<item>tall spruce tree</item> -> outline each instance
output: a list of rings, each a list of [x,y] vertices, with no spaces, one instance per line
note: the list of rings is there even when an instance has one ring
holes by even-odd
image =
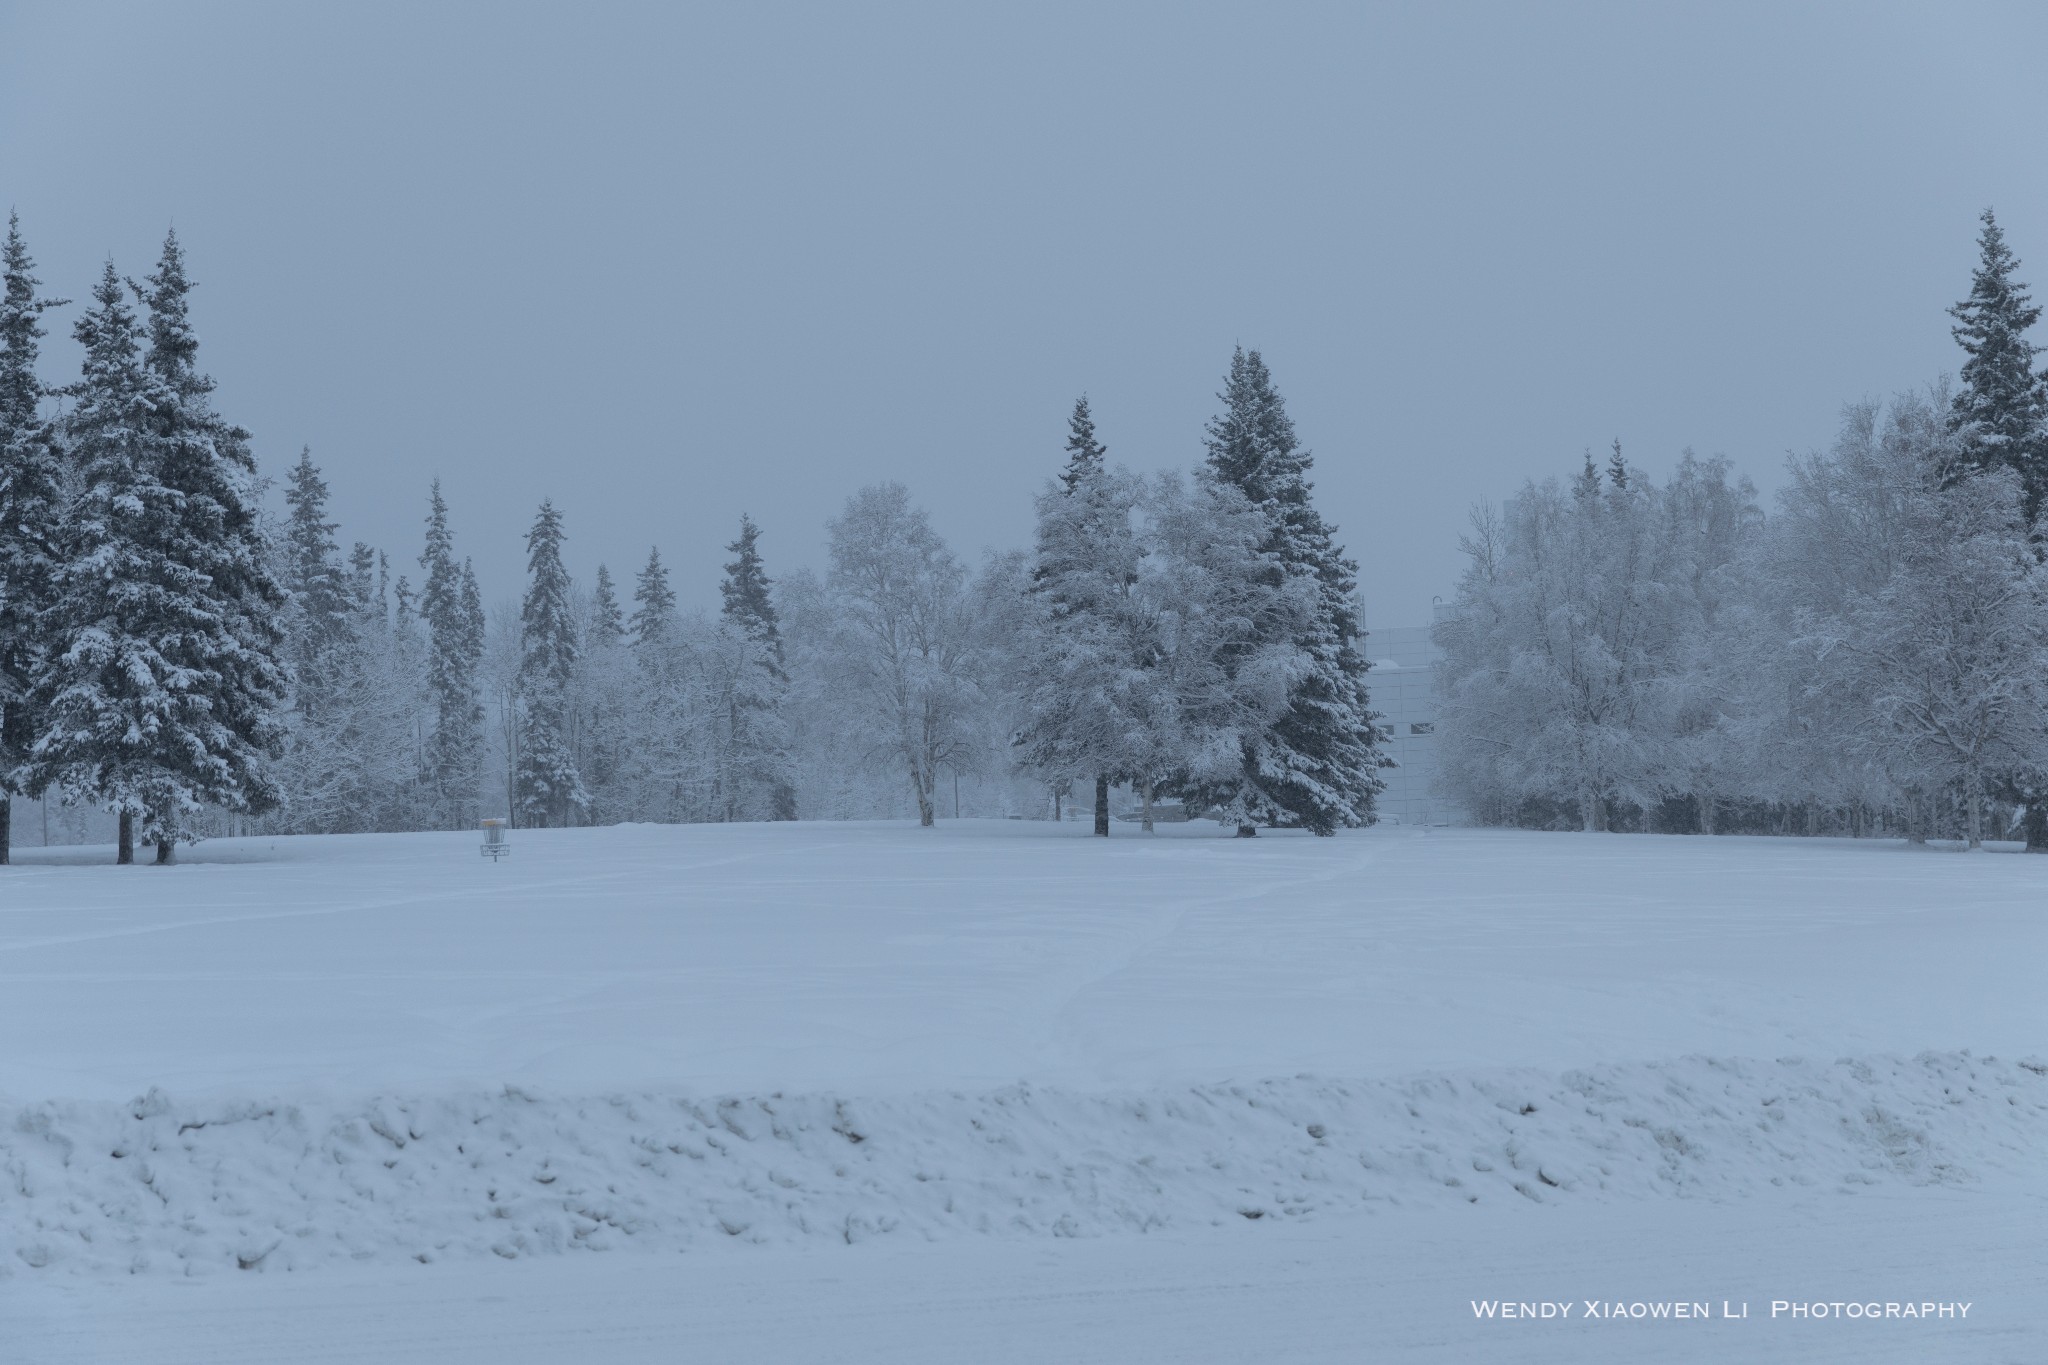
[[[601,563],[596,570],[592,599],[590,638],[592,644],[609,646],[621,642],[625,635],[625,624],[614,584],[605,565]]]
[[[333,657],[349,643],[361,606],[351,588],[350,571],[343,567],[335,534],[337,524],[325,519],[329,490],[307,447],[289,473],[284,498],[288,508],[283,547],[285,586],[293,602],[295,625],[290,657],[296,681],[296,707],[302,714],[316,711],[330,696],[337,681],[333,674]],[[357,574],[367,573],[367,564],[358,564]]]
[[[455,559],[446,503],[437,478],[431,487],[426,544],[419,562],[426,576],[418,594],[417,611],[427,630],[428,686],[435,712],[435,725],[424,749],[422,779],[441,828],[458,829],[466,827],[480,789],[484,715],[478,688],[478,671],[484,650],[479,608],[472,610],[464,601],[463,570]],[[401,615],[408,613],[410,604],[401,599]]]
[[[642,793],[642,805],[649,818],[672,821],[702,817],[691,797],[703,767],[697,741],[701,733],[692,697],[683,636],[668,572],[655,546],[637,576],[633,599],[636,606],[629,620],[632,654],[636,665],[633,685],[638,694],[635,721],[638,739],[624,766],[627,780]]]
[[[160,461],[152,438],[154,410],[175,400],[141,364],[141,327],[110,261],[73,333],[85,351],[82,377],[66,391],[74,403],[66,424],[66,439],[81,485],[61,524],[51,593],[41,617],[47,648],[31,696],[38,730],[27,768],[31,790],[59,789],[67,799],[103,802],[118,813],[118,863],[134,862],[135,816],[146,797],[149,737],[160,728],[167,695],[158,681],[171,667],[155,648],[160,600],[188,586],[186,578],[160,559],[161,526],[171,520],[171,495],[155,477]]]
[[[2033,368],[2038,349],[2025,335],[2042,315],[2025,286],[2013,277],[2020,263],[2010,250],[1990,208],[1981,214],[1980,255],[1969,297],[1949,309],[1956,322],[1951,332],[1966,354],[1950,418],[1953,429],[1963,438],[1967,458],[1978,467],[2008,467],[2020,475],[2027,521],[2033,525],[2048,494],[2048,376]]]
[[[167,620],[168,650],[184,669],[180,729],[164,735],[160,763],[180,783],[179,799],[152,812],[150,823],[159,862],[169,862],[182,833],[177,817],[203,803],[258,815],[276,806],[282,795],[267,765],[281,754],[285,737],[283,710],[289,689],[282,616],[289,598],[273,570],[273,553],[261,521],[260,488],[249,432],[223,418],[213,407],[214,380],[198,368],[199,343],[189,319],[190,282],[175,231],[167,233],[157,267],[139,290],[150,312],[145,365],[170,388],[177,402],[156,414],[163,461],[161,480],[176,495],[177,518],[167,556],[201,577],[178,619]]]
[[[771,651],[777,673],[783,667],[780,629],[771,594],[772,583],[766,574],[758,548],[759,527],[743,512],[738,539],[724,547],[736,557],[724,566],[724,577],[720,585],[722,617]]]
[[[630,809],[630,803],[622,800],[619,781],[629,749],[634,714],[631,702],[633,680],[624,617],[613,580],[606,566],[600,563],[595,574],[576,697],[576,761],[591,799],[587,813],[592,823],[609,823]]]
[[[1069,419],[1069,432],[1065,447],[1067,462],[1058,478],[1066,492],[1073,495],[1084,481],[1103,472],[1106,467],[1107,448],[1099,440],[1087,397],[1084,393],[1077,399]]]
[[[369,592],[367,563],[352,571],[342,565],[333,522],[326,518],[328,486],[304,447],[298,461],[288,473],[285,494],[287,515],[279,545],[280,573],[290,600],[286,651],[294,681],[290,733],[279,774],[293,805],[284,827],[290,832],[344,830],[368,801],[360,771],[368,741],[359,724],[365,683],[358,637]],[[364,577],[361,599],[355,593],[360,575]]]
[[[1980,254],[1969,297],[1949,309],[1957,324],[1950,330],[1966,355],[1949,416],[1951,428],[1961,440],[1965,457],[1975,468],[2012,468],[2020,476],[2024,512],[2041,554],[2043,501],[2048,497],[2048,373],[2034,369],[2041,349],[2026,336],[2043,312],[2015,274],[2020,263],[2008,246],[1990,208],[1981,215]],[[1998,774],[1993,784],[1998,796],[2025,808],[2024,827],[2027,851],[2048,854],[2048,772],[2015,768]]]
[[[541,828],[566,826],[589,802],[568,740],[570,696],[580,652],[570,599],[570,580],[560,554],[565,535],[560,513],[545,499],[527,536],[529,581],[521,612],[521,658],[518,676],[520,699],[520,743],[516,779],[520,813],[525,824]]]
[[[458,600],[458,618],[461,645],[471,663],[471,676],[476,680],[478,703],[476,712],[479,738],[468,780],[480,794],[484,755],[482,744],[483,709],[482,700],[482,668],[487,642],[487,618],[472,560],[465,556],[461,570]],[[480,803],[475,814],[482,816]]]
[[[660,559],[658,547],[654,547],[637,577],[634,598],[636,608],[629,622],[633,643],[642,653],[643,665],[649,666],[649,652],[664,649],[672,643],[675,625],[676,597],[670,585],[667,569]]]
[[[144,296],[151,305],[148,354],[110,262],[76,334],[88,353],[69,427],[82,485],[67,514],[48,621],[54,640],[34,696],[45,712],[29,766],[35,782],[111,806],[120,814],[122,862],[131,861],[137,818],[165,863],[185,831],[183,817],[205,803],[258,814],[274,805],[279,794],[266,766],[281,750],[286,673],[279,661],[282,589],[271,574],[255,508],[246,433],[220,420],[207,399],[213,384],[195,368],[197,346],[186,319],[183,264],[173,237]]]
[[[738,538],[725,548],[736,557],[725,565],[721,586],[721,624],[726,636],[722,749],[716,807],[724,820],[794,820],[796,813],[787,728],[781,711],[789,680],[785,670],[781,632],[767,574],[758,549],[759,528],[743,513]]]
[[[1143,661],[1132,657],[1128,606],[1143,555],[1130,524],[1138,493],[1132,480],[1110,473],[1085,394],[1070,413],[1065,465],[1048,492],[1038,499],[1031,593],[1039,602],[1041,632],[1027,661],[1026,714],[1014,741],[1023,762],[1058,791],[1076,779],[1093,780],[1093,834],[1110,835],[1109,786],[1125,777],[1125,752],[1134,710],[1128,692]]]
[[[63,503],[64,481],[54,427],[44,416],[43,401],[49,391],[38,375],[42,313],[68,301],[37,298],[38,280],[15,214],[11,214],[0,263],[5,288],[0,290],[0,866],[9,863],[13,795],[30,793],[23,768],[38,728],[29,693],[46,657],[42,610],[51,596]]]
[[[1305,655],[1305,668],[1290,688],[1288,709],[1275,725],[1244,738],[1241,771],[1230,781],[1197,784],[1202,804],[1236,815],[1241,836],[1254,835],[1258,824],[1305,827],[1319,836],[1373,821],[1373,799],[1384,788],[1382,734],[1368,701],[1366,675],[1369,665],[1359,648],[1361,629],[1356,608],[1356,569],[1311,501],[1311,455],[1300,444],[1262,356],[1239,347],[1233,357],[1219,413],[1208,425],[1208,474],[1235,486],[1265,515],[1270,530],[1266,547],[1284,578],[1313,580],[1318,608],[1292,642]]]

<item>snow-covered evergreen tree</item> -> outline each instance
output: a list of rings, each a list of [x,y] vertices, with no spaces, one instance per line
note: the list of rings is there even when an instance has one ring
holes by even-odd
[[[483,709],[479,696],[477,672],[484,652],[480,602],[465,603],[463,569],[455,560],[447,507],[437,478],[431,487],[426,544],[419,561],[426,576],[418,595],[417,612],[427,631],[427,680],[435,711],[433,727],[424,747],[421,778],[431,797],[437,827],[458,830],[472,824],[481,781]],[[400,615],[410,614],[402,601]]]
[[[159,477],[174,496],[177,513],[167,557],[200,576],[201,585],[182,609],[183,619],[165,620],[165,651],[182,669],[178,691],[184,731],[165,735],[162,764],[179,786],[178,798],[151,811],[147,821],[161,862],[167,862],[183,832],[179,817],[206,804],[259,815],[275,806],[281,794],[267,766],[282,752],[289,675],[283,661],[285,592],[273,569],[273,552],[262,523],[257,472],[248,432],[219,416],[211,400],[215,382],[198,368],[198,341],[189,318],[189,281],[180,244],[172,231],[142,293],[149,315],[146,364],[173,392],[177,402],[156,414],[163,462]]]
[[[779,625],[772,599],[772,582],[767,575],[758,548],[759,529],[749,516],[742,514],[739,536],[725,548],[736,557],[725,565],[720,587],[722,616],[779,655],[781,644]]]
[[[584,642],[572,710],[575,726],[574,753],[589,796],[588,818],[595,824],[638,817],[624,779],[638,727],[637,681],[627,637],[627,629],[615,586],[606,566],[599,564],[585,617]]]
[[[1157,773],[1140,774],[1134,766],[1138,753],[1147,750],[1138,716],[1144,711],[1144,678],[1154,647],[1132,598],[1144,555],[1133,520],[1141,486],[1129,473],[1109,470],[1085,395],[1070,414],[1066,466],[1038,498],[1030,593],[1036,608],[1022,666],[1023,714],[1015,741],[1020,761],[1056,790],[1078,781],[1093,785],[1095,835],[1105,837],[1110,833],[1109,788],[1113,781],[1157,777]]]
[[[565,536],[561,514],[545,499],[527,536],[529,581],[521,612],[520,723],[516,788],[522,822],[540,828],[568,826],[589,802],[569,743],[570,699],[581,654],[570,599],[571,583],[560,553]]]
[[[389,568],[384,555],[358,543],[352,557],[352,593],[355,616],[340,702],[344,710],[338,741],[350,778],[337,809],[335,828],[346,830],[403,830],[434,826],[420,780],[424,738],[433,708],[425,687],[424,648],[409,612],[400,620],[390,611],[385,583]]]
[[[1069,431],[1065,447],[1067,462],[1058,477],[1066,493],[1073,494],[1090,477],[1101,474],[1106,468],[1107,447],[1100,441],[1087,397],[1084,393],[1077,400],[1069,418]]]
[[[38,373],[42,313],[68,301],[37,298],[38,280],[16,216],[11,213],[0,268],[0,449],[0,866],[10,862],[11,805],[14,794],[32,794],[22,770],[39,727],[29,693],[46,657],[43,611],[51,596],[64,494],[64,478],[54,427],[42,410],[47,390]]]
[[[647,562],[637,575],[634,596],[635,610],[630,619],[631,638],[636,648],[644,650],[660,647],[673,638],[677,599],[670,585],[668,573],[656,547],[651,549]]]
[[[288,513],[280,547],[281,577],[290,599],[286,651],[293,677],[290,733],[278,774],[290,807],[286,829],[327,829],[345,826],[344,807],[352,795],[354,759],[347,749],[349,722],[358,698],[351,694],[360,681],[354,668],[360,610],[348,570],[341,565],[334,524],[325,517],[329,488],[306,447],[288,476],[285,497]]]
[[[1369,705],[1356,602],[1356,564],[1346,557],[1311,499],[1311,454],[1302,448],[1260,353],[1237,349],[1220,399],[1225,407],[1208,425],[1208,473],[1236,487],[1268,516],[1270,549],[1278,574],[1314,578],[1320,602],[1314,617],[1293,642],[1310,661],[1293,686],[1288,711],[1265,735],[1247,736],[1241,772],[1232,779],[1204,785],[1202,804],[1236,814],[1241,834],[1250,835],[1259,823],[1304,827],[1319,835],[1373,821],[1373,800],[1384,787],[1381,730]],[[1270,642],[1256,639],[1241,646],[1247,653]]]
[[[789,736],[782,709],[788,686],[779,621],[758,546],[759,528],[743,513],[738,538],[726,547],[735,557],[726,564],[721,585],[720,631],[714,656],[713,688],[720,721],[716,758],[714,808],[720,820],[789,820],[797,817],[788,750]]]
[[[2027,287],[2014,277],[2020,263],[2008,246],[1990,208],[1981,215],[1980,254],[1969,297],[1948,310],[1957,321],[1951,332],[1966,354],[1950,420],[1961,437],[1969,460],[1979,468],[2007,467],[2021,479],[2025,516],[2033,524],[2048,493],[2048,376],[2034,368],[2038,349],[2026,335],[2040,317],[2042,308],[2032,303]]]
[[[591,604],[589,638],[593,645],[611,645],[621,643],[625,637],[625,621],[608,568],[602,562],[596,570]]]
[[[2048,371],[2037,371],[2034,363],[2041,350],[2027,335],[2042,313],[2015,274],[2019,263],[2007,244],[1991,210],[1985,209],[1979,240],[1980,260],[1973,274],[1970,297],[1949,309],[1957,324],[1951,332],[1967,354],[1949,417],[1971,463],[1979,468],[2010,467],[2022,478],[2023,511],[2037,539],[2044,497],[2048,497]],[[2048,853],[2048,773],[2014,768],[2001,772],[1995,780],[2004,796],[2024,806],[2027,850]]]
[[[335,533],[338,524],[325,519],[329,489],[307,446],[288,475],[285,495],[288,513],[284,539],[284,583],[301,623],[295,633],[293,663],[302,709],[309,679],[318,677],[320,655],[349,638],[358,605],[350,588],[349,571],[343,566]]]
[[[49,620],[53,647],[35,693],[44,715],[29,767],[36,783],[112,807],[121,814],[122,860],[131,861],[135,819],[167,862],[191,812],[206,804],[261,814],[278,796],[266,766],[282,746],[280,711],[288,679],[278,657],[283,591],[268,570],[250,486],[254,472],[245,434],[213,413],[186,315],[182,261],[173,237],[145,295],[151,307],[148,354],[110,263],[77,332],[88,354],[69,428],[83,486],[68,512]]]
[[[1288,713],[1297,683],[1313,662],[1297,641],[1309,635],[1323,600],[1313,577],[1278,573],[1267,514],[1229,483],[1200,474],[1188,481],[1173,473],[1157,476],[1142,492],[1145,552],[1132,598],[1130,638],[1145,649],[1143,670],[1132,669],[1125,760],[1145,805],[1161,786],[1179,793],[1197,810],[1202,792],[1232,786],[1241,774],[1244,753]],[[1238,811],[1209,812],[1236,824]]]
[[[702,818],[701,790],[705,783],[701,728],[684,628],[665,564],[655,546],[636,576],[633,611],[628,619],[631,652],[636,664],[636,741],[621,777],[632,793],[630,803],[644,818],[672,822]]]

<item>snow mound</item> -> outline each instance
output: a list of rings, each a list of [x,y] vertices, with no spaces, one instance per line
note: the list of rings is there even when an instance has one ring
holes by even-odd
[[[2048,1126],[2048,1064],[1948,1053],[1809,1061],[1696,1057],[1565,1072],[1449,1072],[1389,1080],[1292,1079],[1099,1094],[1026,1086],[870,1100],[830,1095],[548,1094],[519,1089],[382,1096],[359,1102],[179,1102],[156,1089],[133,1103],[49,1102],[0,1107],[0,1272],[153,1273],[301,1269],[329,1262],[530,1256],[624,1248],[706,1252],[753,1243],[909,1238],[1095,1236],[1194,1224],[1296,1219],[1390,1205],[1744,1195],[1775,1186],[1927,1185],[2036,1172]]]

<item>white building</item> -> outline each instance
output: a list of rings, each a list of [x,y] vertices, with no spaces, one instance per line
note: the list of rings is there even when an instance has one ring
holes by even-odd
[[[1388,786],[1375,804],[1382,824],[1451,824],[1457,817],[1456,806],[1436,794],[1437,751],[1435,734],[1434,668],[1440,653],[1427,626],[1370,629],[1364,651],[1373,664],[1367,680],[1371,703],[1393,735],[1385,750],[1398,766],[1383,773]]]

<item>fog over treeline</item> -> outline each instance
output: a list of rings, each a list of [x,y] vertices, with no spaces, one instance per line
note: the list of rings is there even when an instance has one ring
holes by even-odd
[[[1260,351],[1239,347],[1222,368],[1215,409],[1187,469],[1140,475],[1111,458],[1115,423],[1079,396],[1048,450],[1032,545],[967,559],[946,544],[910,487],[848,471],[824,571],[778,568],[775,523],[733,508],[716,610],[685,610],[670,545],[576,580],[564,552],[578,531],[551,498],[520,529],[466,525],[459,490],[428,481],[417,547],[354,541],[330,515],[331,481],[309,448],[287,470],[259,471],[250,434],[219,411],[191,312],[183,246],[172,233],[151,275],[131,280],[110,263],[80,305],[44,293],[18,219],[9,221],[0,330],[0,785],[59,806],[62,837],[87,834],[75,811],[115,812],[125,860],[138,837],[160,850],[228,827],[289,833],[468,828],[493,815],[524,825],[971,816],[1043,819],[1081,809],[1107,834],[1115,788],[1145,822],[1203,814],[1249,837],[1264,827],[1329,833],[1374,822],[1387,738],[1372,708],[1357,566],[1314,499],[1313,458]],[[1605,830],[1875,834],[2048,842],[2048,572],[2041,567],[2048,474],[2048,389],[2029,336],[2039,317],[1997,220],[1985,211],[1968,295],[1951,309],[1960,376],[1884,400],[1851,402],[1831,447],[1790,459],[1773,509],[1727,459],[1685,453],[1662,481],[1613,448],[1474,511],[1460,589],[1436,622],[1444,789],[1474,821]],[[519,534],[528,572],[519,596],[488,597],[474,567],[475,545]],[[84,364],[74,381],[51,383],[40,364],[49,311],[69,306]]]
[[[1848,24],[1824,8],[1681,7],[1042,5],[1021,8],[620,6],[172,5],[101,1],[0,7],[0,206],[19,208],[51,287],[82,301],[106,256],[139,272],[173,224],[189,246],[217,393],[274,477],[310,443],[346,535],[415,559],[428,480],[439,475],[488,602],[521,592],[524,526],[546,496],[568,519],[568,566],[580,582],[665,546],[685,606],[710,608],[739,509],[761,521],[776,571],[826,570],[825,524],[862,482],[903,481],[962,557],[1025,543],[1065,410],[1087,391],[1118,462],[1149,474],[1198,461],[1221,366],[1236,343],[1261,349],[1317,455],[1317,498],[1358,562],[1371,626],[1418,625],[1457,582],[1464,507],[1622,438],[1633,462],[1664,476],[1683,447],[1732,456],[1769,498],[1785,452],[1827,445],[1841,401],[1910,387],[1956,365],[1946,332],[1923,323],[1956,297],[1974,212],[1997,204],[2025,257],[2048,205],[2031,134],[2048,12],[2026,7],[1873,7]],[[66,317],[43,357],[53,382],[78,370]]]

